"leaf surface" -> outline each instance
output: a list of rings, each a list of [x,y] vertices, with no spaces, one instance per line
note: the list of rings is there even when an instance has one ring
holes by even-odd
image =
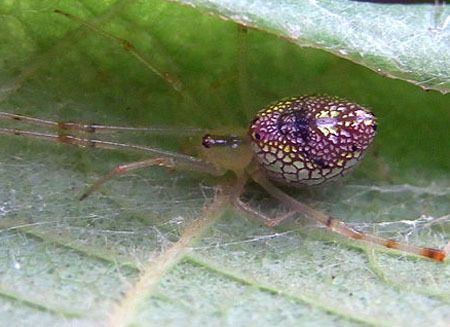
[[[302,1],[283,0],[279,1],[253,0],[178,0],[178,2],[203,9],[241,24],[270,32],[292,41],[300,46],[318,48],[358,63],[384,75],[409,81],[425,89],[432,89],[447,93],[450,89],[450,6],[427,3],[377,3],[377,1],[346,1],[336,0],[318,1],[314,0]]]
[[[155,168],[133,172],[111,181],[83,202],[78,201],[79,194],[116,164],[146,158],[138,152],[84,149],[32,139],[1,135],[0,142],[0,224],[1,228],[0,311],[4,324],[20,321],[27,325],[98,325],[112,323],[216,325],[372,325],[447,326],[450,319],[450,266],[344,239],[300,217],[296,222],[273,229],[266,228],[213,198],[217,185],[223,185],[233,177],[215,179],[201,174]],[[315,49],[304,49],[265,32],[241,29],[232,21],[225,21],[179,4],[166,2],[26,1],[0,4],[0,80],[0,110],[62,121],[79,121],[131,126],[157,126],[244,129],[254,113],[276,99],[300,94],[321,93],[341,96],[370,107],[379,119],[379,136],[363,164],[344,182],[313,190],[286,190],[312,206],[335,215],[365,231],[421,245],[442,247],[449,238],[450,189],[449,170],[449,97],[436,92],[424,92],[412,84],[386,78],[353,63]],[[145,67],[117,42],[52,11],[57,7],[130,41],[148,62],[176,82],[172,86]],[[114,140],[145,144],[182,152],[191,151],[186,136],[172,138],[136,133],[106,135]],[[284,210],[261,190],[250,183],[244,197],[256,208],[276,214]],[[326,26],[316,23],[316,45],[322,42],[337,50],[336,40],[324,41]],[[27,127],[13,122],[0,121],[2,126]],[[281,31],[274,17],[269,30]],[[217,5],[213,11],[229,15]],[[413,74],[424,75],[411,67]],[[357,4],[345,2],[350,9]],[[332,0],[319,6],[331,6]]]

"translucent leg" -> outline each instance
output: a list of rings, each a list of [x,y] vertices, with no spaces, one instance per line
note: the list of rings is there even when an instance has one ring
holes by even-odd
[[[179,136],[180,137],[200,134],[205,132],[205,129],[195,128],[181,128],[159,127],[134,127],[118,126],[94,124],[87,124],[76,122],[67,122],[47,120],[19,114],[4,112],[0,112],[0,120],[11,120],[23,123],[56,129],[63,131],[77,131],[87,133],[112,132],[144,132],[150,134]]]
[[[0,134],[21,136],[38,139],[44,139],[53,142],[74,145],[81,147],[115,149],[140,151],[157,156],[163,156],[163,158],[156,158],[148,159],[132,163],[119,165],[98,181],[82,195],[81,199],[85,198],[105,182],[116,175],[124,173],[128,171],[156,165],[174,168],[181,168],[189,170],[199,171],[218,176],[223,174],[224,170],[207,161],[194,157],[157,148],[139,145],[114,142],[81,137],[65,134],[56,134],[17,129],[13,128],[0,128]],[[28,122],[36,123],[40,125],[50,126],[54,126],[55,122],[28,117],[26,117]],[[15,114],[7,115],[12,118]],[[20,116],[21,120],[25,116]]]
[[[165,71],[156,65],[145,58],[136,48],[131,42],[127,40],[112,34],[91,23],[71,14],[58,9],[53,12],[64,16],[85,26],[91,30],[108,38],[119,44],[121,46],[136,59],[144,65],[147,69],[151,71],[158,76],[170,86],[174,90],[190,103],[198,107],[197,103],[194,100],[187,92],[183,84],[179,78],[173,74]]]
[[[65,134],[56,134],[32,131],[13,128],[0,128],[0,134],[20,136],[39,139],[44,139],[53,142],[74,145],[85,148],[98,148],[122,150],[129,150],[145,152],[154,155],[172,158],[182,162],[188,162],[193,165],[196,165],[200,167],[212,167],[207,171],[211,174],[216,175],[217,169],[214,165],[204,160],[191,156],[183,154],[152,147],[140,145],[115,142],[81,137]]]
[[[275,217],[270,217],[265,215],[252,207],[248,204],[237,198],[234,202],[235,207],[250,216],[260,221],[265,225],[269,227],[274,227],[291,218],[299,212],[292,210],[282,215]]]
[[[162,167],[198,171],[203,172],[207,172],[211,173],[210,167],[206,165],[207,163],[206,161],[204,166],[200,166],[196,163],[186,161],[182,161],[175,158],[164,158],[153,158],[129,163],[119,164],[108,173],[99,179],[89,188],[80,196],[80,200],[83,200],[95,191],[99,189],[104,183],[113,178],[117,176],[131,171],[149,167],[152,166],[158,166]],[[222,174],[222,171],[217,170],[213,172],[216,174]]]
[[[114,142],[110,141],[95,139],[90,137],[93,134],[99,131],[109,132],[122,131],[138,131],[149,132],[160,135],[173,135],[178,136],[197,135],[204,130],[198,129],[150,128],[139,128],[90,124],[86,124],[71,122],[59,122],[10,113],[4,112],[0,112],[0,120],[11,120],[23,123],[56,129],[55,133],[39,132],[37,131],[14,128],[0,128],[0,134],[20,136],[39,139],[43,139],[54,142],[76,145],[80,147],[118,149],[127,150],[142,151],[153,155],[169,157],[191,162],[202,164],[203,160],[187,155],[172,152],[157,148],[147,146]],[[81,137],[76,135],[71,135],[66,132],[69,131],[88,133],[89,137]]]
[[[331,230],[346,237],[353,239],[360,240],[403,251],[426,257],[439,261],[443,261],[447,256],[450,246],[450,242],[444,249],[439,249],[424,247],[420,247],[399,242],[392,239],[387,239],[359,231],[346,224],[338,219],[314,209],[304,204],[293,198],[275,186],[258,170],[248,171],[252,178],[270,194],[276,198],[285,205],[290,208],[319,222]]]
[[[245,119],[248,121],[253,113],[249,111],[251,108],[250,103],[251,105],[250,96],[251,92],[249,88],[248,73],[248,35],[248,29],[243,25],[238,24],[238,60],[237,58],[238,76],[240,98],[242,102],[242,110],[245,114]]]

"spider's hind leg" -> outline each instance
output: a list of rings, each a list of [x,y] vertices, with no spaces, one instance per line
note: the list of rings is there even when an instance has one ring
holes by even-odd
[[[450,243],[442,249],[416,246],[391,239],[387,239],[357,230],[344,222],[336,218],[308,206],[290,196],[274,185],[264,176],[262,172],[257,169],[249,172],[250,176],[269,193],[289,208],[314,220],[321,223],[327,228],[339,234],[351,239],[360,240],[409,253],[426,257],[438,261],[444,261],[448,255],[450,248]]]

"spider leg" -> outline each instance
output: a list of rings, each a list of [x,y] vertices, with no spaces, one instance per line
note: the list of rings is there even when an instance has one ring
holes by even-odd
[[[158,166],[170,168],[174,168],[175,166],[173,159],[169,158],[153,158],[129,163],[120,164],[115,167],[106,174],[100,178],[93,184],[80,196],[79,200],[82,201],[90,195],[97,190],[106,182],[114,177],[125,173],[131,171],[152,166]]]
[[[256,219],[261,222],[268,227],[274,227],[291,218],[299,212],[292,210],[279,216],[275,217],[270,217],[253,208],[249,204],[242,201],[241,199],[237,198],[233,203],[235,207],[250,216]]]
[[[221,170],[216,168],[208,162],[204,161],[199,166],[198,162],[193,162],[185,160],[180,160],[175,157],[163,157],[159,158],[152,158],[139,161],[121,164],[118,165],[102,177],[100,178],[80,196],[80,201],[86,198],[101,187],[107,181],[117,176],[131,171],[145,168],[153,166],[157,166],[169,168],[174,168],[187,170],[213,173],[215,175],[220,175],[224,173]],[[210,168],[216,169],[214,171]]]
[[[174,90],[179,93],[182,97],[195,103],[190,95],[186,91],[182,82],[178,77],[171,73],[166,72],[155,64],[146,59],[137,49],[131,42],[106,31],[94,24],[67,12],[55,8],[54,12],[70,19],[81,24],[89,29],[110,39],[117,43],[121,46],[148,69],[158,76],[170,86]]]
[[[248,30],[246,26],[241,24],[237,24],[238,34],[238,54],[237,69],[238,73],[239,93],[239,97],[241,100],[242,110],[244,114],[246,121],[251,120],[249,114],[254,115],[248,111],[252,106],[250,96],[253,93],[249,90],[249,86],[248,63]]]
[[[32,125],[57,129],[61,131],[66,131],[70,130],[76,132],[80,132],[90,134],[104,132],[144,132],[149,134],[181,136],[188,136],[197,135],[206,131],[200,128],[157,127],[135,127],[119,126],[95,124],[88,124],[76,122],[64,121],[56,121],[33,117],[19,114],[0,111],[0,120],[9,120]]]
[[[43,139],[53,142],[73,145],[85,148],[98,148],[122,150],[131,150],[144,152],[158,157],[126,164],[119,165],[99,180],[89,189],[82,195],[82,200],[90,194],[106,181],[115,176],[129,171],[155,165],[203,172],[217,176],[223,175],[224,170],[219,168],[211,162],[191,156],[183,154],[152,147],[140,145],[114,142],[95,139],[85,138],[67,134],[56,134],[32,131],[13,128],[0,128],[0,134],[21,136],[30,138]]]
[[[439,261],[443,261],[447,256],[450,249],[450,243],[442,249],[416,246],[404,243],[391,239],[387,239],[360,231],[352,227],[336,218],[308,206],[302,203],[290,196],[274,185],[265,177],[261,171],[252,169],[249,173],[253,180],[263,187],[266,191],[288,207],[313,219],[319,222],[331,230],[337,233],[349,238],[368,242],[410,253],[430,258]]]
[[[42,139],[53,142],[73,145],[85,148],[100,148],[104,149],[127,150],[139,151],[158,156],[171,157],[180,161],[189,162],[193,164],[198,164],[198,166],[205,166],[206,161],[195,157],[179,153],[169,151],[153,147],[141,145],[115,142],[111,141],[87,138],[63,133],[59,134],[32,131],[14,128],[0,128],[0,134],[20,136],[31,138]],[[210,173],[214,175],[217,169],[211,169]],[[209,162],[207,166],[212,165]]]

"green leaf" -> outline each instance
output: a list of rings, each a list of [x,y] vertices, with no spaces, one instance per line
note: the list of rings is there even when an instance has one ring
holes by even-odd
[[[4,134],[0,139],[0,252],[0,308],[2,323],[32,325],[97,325],[111,323],[178,325],[370,325],[447,326],[450,318],[450,266],[340,237],[305,219],[273,229],[266,228],[233,209],[213,200],[218,186],[226,185],[232,176],[217,179],[195,173],[152,168],[115,178],[83,202],[78,201],[79,194],[116,164],[146,158],[140,153],[86,149]],[[339,217],[359,229],[419,245],[441,247],[449,238],[450,188],[448,151],[450,144],[448,135],[450,98],[436,92],[425,92],[407,82],[388,79],[351,62],[316,49],[306,49],[264,32],[244,29],[232,21],[225,21],[198,10],[169,2],[25,1],[0,4],[0,110],[60,121],[77,121],[132,126],[160,126],[217,128],[230,129],[246,127],[255,112],[274,100],[299,94],[322,93],[341,96],[370,107],[379,119],[379,133],[371,152],[355,173],[344,182],[308,190],[285,190],[303,202]],[[424,64],[423,55],[413,58],[402,52],[402,64],[391,70],[390,58],[353,49],[347,51],[353,60],[356,53],[366,53],[357,61],[393,74],[407,66],[407,79],[430,80],[428,86],[444,91],[448,88],[448,50],[438,58],[429,55],[430,67],[441,61],[440,75]],[[114,40],[53,12],[54,8],[66,11],[132,43],[143,58],[168,76],[165,80],[153,73]],[[111,139],[155,146],[186,153],[192,150],[188,137],[172,138],[133,133],[125,135],[114,133]],[[308,45],[322,44],[325,49],[342,49],[343,39],[327,34],[328,26],[320,16],[308,36]],[[243,198],[258,209],[271,214],[281,213],[284,209],[255,185],[249,184]],[[351,11],[358,6],[414,13],[420,9],[433,14],[431,6],[387,6],[339,1]],[[256,16],[259,8],[253,7],[251,19],[262,29],[281,33],[278,19]],[[376,25],[376,15],[367,9],[364,13],[367,26]],[[318,9],[339,3],[329,1],[305,3]],[[0,120],[1,127],[24,128],[28,126]],[[220,15],[237,17],[236,9],[220,10]],[[417,42],[417,52],[425,53],[426,42]],[[448,27],[432,35],[445,37]],[[374,29],[367,27],[367,38]],[[430,45],[429,54],[437,50]]]
[[[427,90],[432,89],[446,93],[450,91],[450,8],[444,5],[430,4],[381,4],[369,1],[364,2],[335,0],[319,1],[299,1],[233,0],[229,1],[217,0],[177,0],[177,2],[201,8],[237,23],[273,33],[304,47],[310,47],[322,49],[365,66],[382,75],[409,81]]]

